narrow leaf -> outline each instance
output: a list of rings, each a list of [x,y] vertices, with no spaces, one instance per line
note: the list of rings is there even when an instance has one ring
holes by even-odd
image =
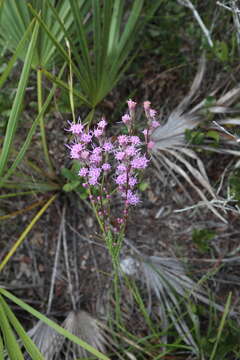
[[[62,335],[77,344],[81,346],[101,360],[110,360],[109,358],[88,344],[84,341],[69,332],[51,320],[46,317],[30,306],[22,301],[6,290],[2,288],[0,288],[0,293],[12,301],[23,309],[51,327],[55,330],[61,335]]]
[[[34,21],[32,21],[28,27],[22,38],[17,47],[11,59],[8,61],[7,66],[4,71],[0,78],[0,88],[2,87],[9,75],[13,67],[16,63],[16,61],[20,56],[23,46],[28,38],[30,33],[32,32],[32,29]]]
[[[50,92],[40,112],[34,121],[29,131],[26,139],[13,163],[4,176],[0,180],[0,186],[2,186],[6,181],[14,172],[21,162],[31,142],[32,137],[34,134],[40,118],[43,116],[53,97],[56,89],[56,85],[53,85],[53,87]],[[62,75],[65,68],[65,64],[63,66],[59,73],[58,79],[60,79]]]
[[[4,343],[10,359],[19,360],[24,360],[23,354],[21,352],[20,348],[12,330],[5,313],[2,304],[2,299],[0,296],[0,328],[3,335],[4,341]]]
[[[17,333],[29,355],[35,360],[44,360],[44,359],[40,352],[29,336],[27,334],[20,323],[16,317],[3,298],[1,296],[0,300],[6,315],[8,318],[13,327]]]
[[[34,28],[33,34],[29,45],[20,79],[17,91],[12,108],[7,128],[2,150],[0,158],[0,178],[3,174],[4,170],[7,163],[17,126],[18,120],[21,110],[22,103],[29,75],[37,37],[39,25],[37,23]]]

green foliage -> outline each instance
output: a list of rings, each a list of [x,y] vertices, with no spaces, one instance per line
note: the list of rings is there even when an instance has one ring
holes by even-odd
[[[229,61],[229,51],[227,43],[224,41],[219,41],[217,40],[214,45],[214,50],[217,57],[220,61],[224,63]]]
[[[187,142],[193,145],[203,145],[205,137],[205,134],[203,132],[199,131],[186,129],[185,134],[185,138]]]
[[[34,17],[29,8],[30,3],[36,11],[47,25],[52,34],[58,42],[62,42],[65,35],[60,26],[51,15],[50,6],[46,0],[40,1],[36,0],[24,1],[12,0],[10,1],[4,1],[3,6],[0,25],[1,33],[0,38],[3,45],[8,47],[11,52],[15,52],[29,25],[32,21]],[[38,66],[49,67],[56,55],[56,49],[48,37],[44,30],[40,29],[33,58],[31,65],[36,69]],[[52,3],[61,21],[64,21],[66,29],[70,30],[73,22],[73,16],[70,8],[69,1],[57,1],[53,0]],[[19,53],[19,57],[24,61],[26,56],[26,43]],[[78,11],[80,11],[83,0],[78,7]]]
[[[150,52],[154,55],[158,55],[161,56],[161,65],[165,65],[172,66],[178,65],[184,61],[184,57],[180,50],[182,45],[181,35],[178,30],[181,29],[185,23],[186,9],[175,1],[171,0],[164,3],[164,11],[161,7],[156,14],[153,20],[149,25],[143,35],[145,40],[142,44],[142,48],[144,52]]]
[[[13,141],[17,126],[18,121],[22,106],[22,103],[26,88],[31,66],[32,61],[39,28],[38,24],[36,22],[30,43],[26,54],[25,61],[19,82],[16,94],[9,118],[5,137],[3,146],[0,157],[0,177],[2,176],[7,163]]]
[[[5,297],[9,299],[26,311],[46,324],[55,330],[56,332],[74,342],[74,343],[79,345],[94,355],[99,359],[105,360],[109,360],[109,358],[101,353],[97,350],[76,336],[72,334],[28,305],[13,295],[5,289],[0,288],[0,328],[2,332],[5,343],[11,359],[19,360],[24,358],[10,326],[10,323],[19,336],[29,354],[33,354],[32,359],[35,360],[39,360],[43,359],[43,358],[34,344],[27,334],[24,331],[22,327],[2,297]]]
[[[206,136],[208,138],[212,139],[213,141],[212,145],[216,145],[216,146],[218,145],[220,140],[220,136],[218,132],[213,130],[209,130],[211,131],[207,131]]]
[[[210,139],[212,140],[210,144],[209,145],[213,147],[217,147],[219,145],[220,139],[220,135],[217,131],[211,130],[204,132],[204,131],[200,129],[198,130],[194,130],[186,129],[185,134],[185,138],[188,143],[194,145],[198,145],[200,146],[205,144],[206,139]]]
[[[0,296],[0,340],[2,337],[2,354],[6,352],[10,359],[23,360],[24,358],[24,350],[22,351],[20,347],[23,344],[27,352],[33,360],[42,360],[44,359],[38,349],[29,337],[18,320],[17,319],[14,314],[10,308],[7,304],[2,296]],[[14,332],[16,332],[18,336],[18,340],[15,335]],[[0,347],[0,356],[1,354],[1,345]],[[1,360],[4,357],[2,355]]]
[[[89,196],[88,195],[87,189],[82,186],[83,181],[81,179],[78,175],[78,173],[80,169],[80,165],[79,161],[73,160],[71,169],[65,168],[66,167],[61,168],[61,174],[67,181],[68,182],[63,185],[63,190],[66,192],[76,191],[79,195],[81,199],[85,199]]]
[[[240,169],[235,169],[232,173],[229,178],[230,191],[232,196],[239,202],[240,202]]]
[[[141,182],[140,182],[138,186],[139,190],[143,192],[147,189],[149,188],[149,183],[143,181]]]
[[[49,174],[32,163],[32,168],[42,175],[39,181],[32,169],[31,175],[25,176],[19,167],[24,159],[24,166],[29,164],[26,154],[40,122],[44,145],[44,116],[49,109],[57,87],[63,89],[57,105],[60,111],[74,113],[70,98],[76,107],[82,104],[94,109],[85,121],[90,122],[93,117],[95,108],[111,91],[117,84],[135,57],[137,40],[143,52],[150,53],[161,57],[159,63],[170,66],[182,66],[185,62],[185,53],[190,49],[189,40],[194,39],[197,43],[202,37],[202,31],[191,18],[189,10],[179,4],[175,0],[150,2],[146,0],[123,1],[119,0],[105,0],[101,2],[94,0],[31,0],[27,1],[11,0],[0,1],[0,42],[3,47],[0,62],[0,135],[5,135],[0,160],[1,185],[13,189],[32,189],[33,191],[2,195],[2,198],[48,191],[76,192],[82,199],[86,199],[87,193],[78,174],[80,163],[73,161],[71,169],[62,167],[60,180],[55,173]],[[239,340],[240,332],[235,320],[227,319],[230,303],[230,295],[221,322],[216,314],[205,309],[201,314],[198,305],[188,304],[189,314],[185,312],[182,316],[192,328],[192,337],[197,338],[203,356],[213,359],[240,358]],[[178,356],[178,352],[192,351],[191,347],[184,345],[182,340],[174,329],[174,322],[170,323],[167,334],[171,338],[167,345],[158,340],[165,335],[163,331],[157,329],[156,322],[150,315],[145,300],[134,283],[129,286],[147,329],[143,336],[137,337],[124,328],[124,334],[129,341],[127,349],[135,354],[138,359],[155,358],[163,358],[169,354]],[[0,300],[0,360],[8,353],[9,358],[23,359],[26,351],[35,359],[43,358],[1,295]],[[24,106],[25,88],[29,84],[38,89],[38,102],[34,99],[30,115],[29,130],[23,143],[17,150],[14,145],[16,131],[20,124],[20,116]],[[103,355],[95,352],[77,338],[7,292],[0,288],[0,293],[13,301],[19,306],[81,346],[85,347],[101,359],[108,359]],[[234,33],[229,39],[215,41],[211,56],[223,64],[231,64],[236,57],[236,38]],[[201,128],[197,130],[186,130],[186,141],[200,147],[207,140],[211,140],[211,146],[219,146],[220,134],[216,131]],[[214,231],[207,229],[194,229],[192,235],[192,240],[202,253],[209,252],[211,240],[217,235]],[[231,194],[240,202],[240,170],[236,168],[229,178]],[[9,85],[9,76],[18,63],[19,58],[24,64],[18,84]],[[120,321],[114,325],[120,329],[124,321],[121,316],[119,283],[115,280],[116,313]],[[205,112],[207,120],[212,120],[208,108],[214,105],[215,97],[208,97],[205,101]],[[20,237],[20,242],[16,243],[15,251],[38,219],[37,215]],[[145,25],[154,14],[161,3],[165,3],[146,30]],[[35,82],[35,74],[30,80],[31,68],[38,72],[38,88]],[[139,191],[145,191],[149,185],[145,182],[140,182]],[[112,246],[112,255],[117,257],[114,251],[119,255],[119,249]],[[71,75],[66,79],[66,65]],[[54,84],[49,92],[49,80]],[[109,236],[109,246],[113,244],[113,239]],[[13,180],[8,182],[10,176],[14,176]],[[187,12],[190,18],[186,23]],[[10,251],[7,260],[12,257]],[[8,59],[10,51],[13,56]],[[46,158],[48,152],[45,144]],[[182,321],[181,315],[177,320]]]
[[[208,229],[194,229],[192,233],[192,239],[193,243],[197,246],[200,251],[204,253],[208,251],[210,248],[210,243],[211,241],[216,235],[215,231]]]
[[[238,342],[239,334],[239,328],[236,320],[228,316],[229,315],[231,300],[231,294],[230,292],[224,309],[220,320],[218,315],[213,311],[209,311],[205,314],[208,317],[205,322],[204,328],[201,332],[199,340],[200,342],[200,346],[205,357],[212,360],[238,359],[233,355],[239,353],[240,349],[239,340]]]
[[[78,65],[71,63],[73,73],[76,77],[83,93],[75,92],[76,96],[84,93],[91,107],[95,107],[112,89],[117,83],[132,60],[131,52],[136,41],[137,35],[159,6],[162,0],[159,0],[150,5],[145,3],[144,0],[135,0],[129,10],[127,20],[124,11],[126,5],[124,1],[117,0],[113,1],[108,0],[103,2],[103,6],[96,0],[87,3],[91,5],[92,11],[91,15],[85,23],[84,17],[77,9],[77,0],[69,1],[74,19],[74,29],[77,36],[76,42],[73,42],[71,35],[59,18],[52,7],[52,14],[56,21],[64,30],[66,37],[68,38],[70,50]],[[34,11],[35,16],[37,17],[42,27],[65,60],[69,63],[70,59],[67,53],[57,40],[52,34],[48,26]],[[61,83],[60,86],[65,89],[68,89],[68,83]],[[50,73],[45,73],[54,82],[55,80]],[[141,17],[144,10],[145,16]],[[93,34],[90,38],[89,34]],[[123,29],[123,23],[125,24]]]

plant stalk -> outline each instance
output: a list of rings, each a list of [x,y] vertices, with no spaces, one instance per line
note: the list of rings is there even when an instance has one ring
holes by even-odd
[[[50,159],[47,143],[45,130],[44,121],[44,117],[40,115],[39,122],[41,135],[42,143],[43,150],[46,162],[51,172],[51,175],[55,174],[54,173],[54,169],[52,163]],[[38,108],[38,113],[40,113],[42,109],[43,103],[43,97],[42,78],[42,72],[41,68],[38,68],[37,71],[37,88]]]

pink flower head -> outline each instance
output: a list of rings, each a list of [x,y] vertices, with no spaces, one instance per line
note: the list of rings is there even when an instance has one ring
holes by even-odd
[[[125,156],[125,152],[121,151],[119,152],[117,152],[115,156],[116,159],[120,161],[122,161],[123,160]]]
[[[81,168],[78,174],[80,176],[85,177],[88,173],[88,169],[84,167],[82,168]]]
[[[160,126],[160,123],[158,121],[154,120],[153,120],[151,124],[152,129],[153,128],[156,128]]]
[[[100,128],[98,128],[94,130],[94,136],[98,138],[98,137],[102,136],[103,132],[104,131]]]
[[[88,152],[90,151],[84,150],[80,153],[80,158],[83,160],[87,160],[89,156],[90,153]]]
[[[133,145],[131,146],[127,146],[125,150],[125,154],[128,156],[132,156],[136,155],[137,151],[135,147]]]
[[[102,165],[102,169],[105,171],[109,171],[111,169],[111,165],[109,163],[105,163]]]
[[[84,128],[84,126],[80,123],[76,124],[72,123],[71,124],[69,131],[73,133],[71,134],[75,134],[77,135],[81,134]]]
[[[155,144],[155,142],[153,141],[149,141],[147,145],[147,148],[150,150],[152,150]]]
[[[144,110],[146,111],[150,109],[151,102],[149,101],[144,101],[143,106],[144,106]]]
[[[103,119],[97,124],[99,128],[104,129],[106,127],[107,123],[105,119]]]
[[[149,112],[151,118],[155,118],[155,117],[157,113],[157,111],[153,109],[150,109]]]
[[[134,187],[137,183],[137,178],[135,177],[130,177],[128,183],[131,188]]]
[[[92,134],[88,133],[83,133],[81,136],[81,141],[85,143],[90,143],[92,139]]]
[[[131,122],[131,118],[130,115],[126,114],[122,116],[122,120],[125,125],[127,125]]]
[[[128,142],[128,136],[126,135],[121,135],[116,139],[118,139],[118,143],[121,145],[126,145]]]
[[[89,177],[89,184],[94,186],[98,184],[98,178],[94,177]]]
[[[91,154],[89,159],[92,164],[99,164],[102,160],[102,156],[98,154],[95,153],[95,155],[93,152],[92,156]]]
[[[83,145],[81,144],[73,144],[70,148],[71,150],[70,155],[72,159],[78,159],[80,158],[80,154],[83,149]]]
[[[89,176],[91,177],[98,178],[100,176],[101,172],[101,168],[93,167],[89,169]]]
[[[97,147],[93,149],[93,154],[97,154],[97,155],[101,154],[102,150],[102,148],[101,147]]]
[[[103,146],[103,149],[107,152],[111,151],[113,148],[113,146],[111,142],[105,142]]]
[[[130,190],[128,190],[126,199],[126,203],[130,205],[137,205],[140,201],[139,197]]]
[[[118,224],[122,224],[124,221],[124,219],[122,218],[118,218],[116,219]]]
[[[132,168],[137,169],[142,169],[146,168],[149,161],[145,156],[141,156],[134,158],[131,162],[131,164]]]
[[[125,172],[127,169],[126,165],[122,164],[119,164],[117,167],[117,171],[120,172]]]
[[[118,175],[116,179],[115,178],[115,182],[119,185],[125,185],[127,182],[127,173],[123,173],[119,175]]]
[[[137,103],[133,101],[132,101],[130,98],[127,102],[129,109],[130,110],[135,110],[135,108],[137,104]]]
[[[131,135],[130,140],[133,145],[139,145],[141,142],[139,137],[137,136],[132,136]]]

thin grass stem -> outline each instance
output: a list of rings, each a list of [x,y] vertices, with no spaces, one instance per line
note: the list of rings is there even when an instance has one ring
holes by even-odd
[[[54,174],[54,171],[52,163],[50,159],[47,143],[45,130],[44,121],[44,117],[42,116],[40,116],[39,120],[41,136],[43,150],[46,162],[50,170],[52,175]],[[42,76],[42,72],[41,68],[38,68],[37,71],[37,88],[38,108],[38,113],[40,113],[42,109],[43,105],[43,93],[42,80],[43,82]]]

